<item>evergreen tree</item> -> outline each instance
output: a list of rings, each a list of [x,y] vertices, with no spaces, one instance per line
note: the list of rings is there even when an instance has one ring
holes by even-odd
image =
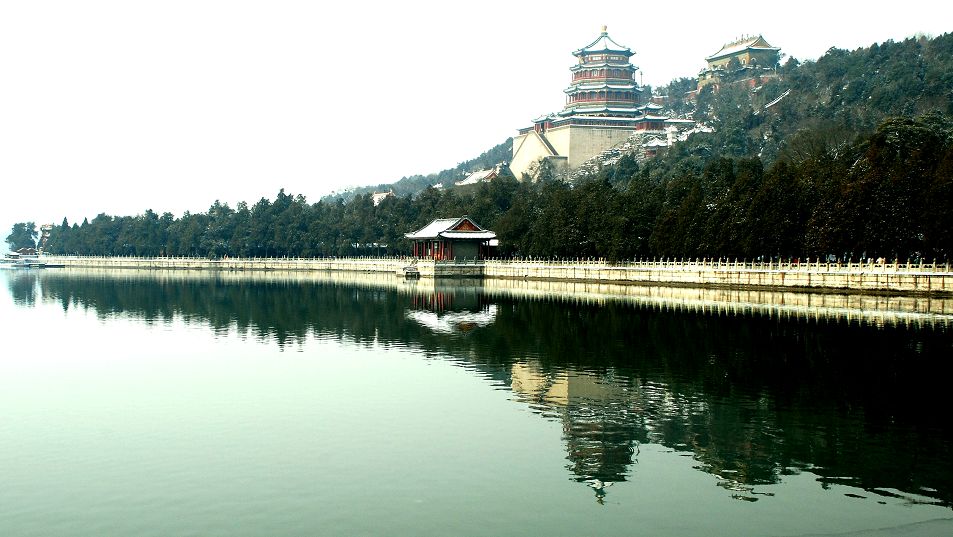
[[[22,222],[13,224],[11,232],[5,239],[11,250],[15,251],[24,248],[36,248],[38,235],[37,229],[34,222]]]

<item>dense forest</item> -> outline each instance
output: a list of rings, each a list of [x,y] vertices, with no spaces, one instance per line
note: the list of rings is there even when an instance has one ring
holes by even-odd
[[[530,182],[505,177],[464,189],[411,189],[374,207],[369,193],[355,193],[351,199],[329,198],[310,204],[304,196],[279,192],[275,199],[230,207],[217,201],[205,212],[175,216],[147,211],[137,216],[100,215],[81,224],[63,222],[53,230],[45,249],[52,253],[109,255],[270,256],[406,255],[410,248],[402,234],[420,228],[434,218],[467,214],[500,236],[500,256],[603,257],[614,260],[642,257],[816,257],[821,256],[950,259],[953,245],[953,33],[934,38],[913,38],[851,51],[832,49],[814,63],[790,59],[779,67],[780,78],[758,87],[726,83],[716,93],[706,87],[692,103],[681,98],[692,79],[681,79],[660,90],[670,96],[672,108],[694,107],[695,118],[714,127],[714,133],[698,133],[645,163],[631,155],[571,184],[553,176]],[[506,158],[505,143],[473,160],[483,166]],[[434,175],[405,178],[404,183],[434,184]],[[466,172],[466,163],[441,173],[450,177]]]

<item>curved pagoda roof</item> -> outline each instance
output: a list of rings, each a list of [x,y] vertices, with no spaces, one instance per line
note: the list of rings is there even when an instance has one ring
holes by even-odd
[[[573,52],[573,55],[580,56],[603,52],[611,52],[629,56],[634,54],[630,49],[617,43],[608,36],[607,27],[603,26],[601,34],[595,41],[584,47]]]
[[[749,49],[751,50],[780,51],[780,48],[771,46],[761,35],[753,37],[749,37],[730,43],[726,44],[717,52],[705,58],[707,62],[727,56],[739,53]]]
[[[634,82],[618,84],[614,84],[609,82],[596,80],[598,81],[575,84],[564,90],[566,93],[570,93],[578,91],[598,90],[602,89],[619,90],[638,90],[639,88]]]

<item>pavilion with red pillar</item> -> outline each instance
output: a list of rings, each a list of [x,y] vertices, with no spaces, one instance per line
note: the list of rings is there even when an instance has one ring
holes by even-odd
[[[426,226],[414,232],[404,235],[413,242],[412,256],[416,258],[425,258],[437,260],[468,260],[483,259],[489,255],[498,243],[494,232],[482,228],[467,216],[456,218],[436,219]]]

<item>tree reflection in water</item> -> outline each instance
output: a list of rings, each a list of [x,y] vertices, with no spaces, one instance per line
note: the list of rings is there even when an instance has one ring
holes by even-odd
[[[631,478],[640,445],[657,444],[693,457],[696,469],[713,475],[718,485],[740,500],[753,501],[765,494],[756,487],[777,483],[786,475],[812,471],[822,486],[848,484],[883,496],[900,495],[912,501],[953,506],[953,434],[944,413],[947,407],[945,365],[953,351],[953,338],[946,327],[877,327],[838,319],[790,320],[754,315],[715,315],[608,300],[596,305],[549,297],[531,298],[485,293],[478,285],[430,286],[374,277],[276,276],[183,275],[160,273],[71,271],[8,279],[15,300],[30,304],[38,290],[43,300],[94,309],[99,315],[124,314],[152,323],[182,320],[287,345],[303,345],[311,337],[339,339],[362,345],[400,346],[451,358],[500,386],[544,417],[561,421],[571,478],[592,487],[601,502],[611,484]]]

